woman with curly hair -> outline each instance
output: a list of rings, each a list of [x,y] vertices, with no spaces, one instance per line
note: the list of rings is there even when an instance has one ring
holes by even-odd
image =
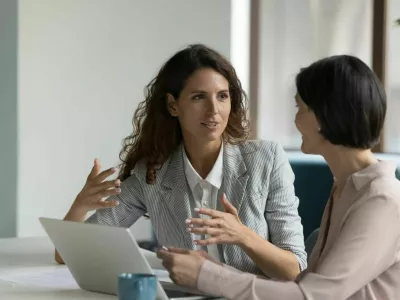
[[[178,52],[165,63],[157,75],[148,85],[146,98],[139,106],[134,115],[134,132],[126,138],[120,155],[122,162],[118,180],[105,181],[116,171],[115,167],[101,172],[100,162],[96,160],[85,185],[76,198],[64,220],[84,222],[89,210],[98,210],[85,222],[129,227],[145,214],[149,214],[157,240],[160,244],[194,250],[204,250],[211,259],[233,266],[240,270],[283,280],[294,279],[298,273],[306,267],[306,257],[301,223],[297,209],[299,200],[295,197],[293,184],[294,176],[283,150],[278,144],[268,141],[248,141],[249,127],[246,95],[230,62],[217,52],[203,45],[192,45]],[[56,254],[57,261],[62,262],[61,258]]]

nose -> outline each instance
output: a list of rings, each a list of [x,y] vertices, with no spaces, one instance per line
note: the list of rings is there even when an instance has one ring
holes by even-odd
[[[213,97],[210,97],[206,104],[205,110],[207,115],[211,116],[217,114],[218,112],[218,100],[216,96],[211,96]]]

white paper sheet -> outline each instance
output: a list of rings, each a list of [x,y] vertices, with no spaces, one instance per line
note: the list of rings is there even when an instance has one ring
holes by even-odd
[[[0,280],[19,284],[39,287],[43,287],[61,289],[80,289],[73,277],[68,268],[64,267],[41,267],[39,268],[33,268],[25,270],[23,269],[9,273],[4,274],[0,274]]]
[[[0,272],[0,280],[14,283],[24,285],[61,289],[80,289],[69,270],[66,266],[49,266],[47,267],[24,268],[7,272]],[[157,258],[156,253],[144,249],[140,249],[152,268],[154,273],[160,281],[172,282],[168,273],[163,266],[161,260]]]
[[[62,266],[56,267],[43,267],[27,269],[23,269],[10,273],[6,273],[0,274],[0,280],[14,283],[27,286],[32,286],[46,288],[51,288],[60,290],[64,290],[79,289],[78,285],[67,267]],[[165,270],[161,270],[153,269],[153,272],[157,277],[160,281],[167,282],[172,282],[167,271]]]

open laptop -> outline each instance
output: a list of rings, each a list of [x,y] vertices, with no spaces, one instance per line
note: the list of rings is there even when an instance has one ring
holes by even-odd
[[[129,228],[114,227],[110,226],[66,221],[47,218],[39,218],[42,225],[66,264],[75,280],[80,287],[85,290],[117,295],[117,279],[119,274],[124,273],[134,273],[155,274],[143,252],[137,243]],[[205,296],[199,295],[189,291],[174,284],[166,276],[158,277],[158,281],[157,299],[162,300],[174,299],[185,300],[193,300],[211,298]]]

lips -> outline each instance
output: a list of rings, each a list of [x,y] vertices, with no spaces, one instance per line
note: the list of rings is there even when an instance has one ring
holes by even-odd
[[[202,122],[201,124],[204,126],[208,128],[214,128],[220,123],[216,122]]]

